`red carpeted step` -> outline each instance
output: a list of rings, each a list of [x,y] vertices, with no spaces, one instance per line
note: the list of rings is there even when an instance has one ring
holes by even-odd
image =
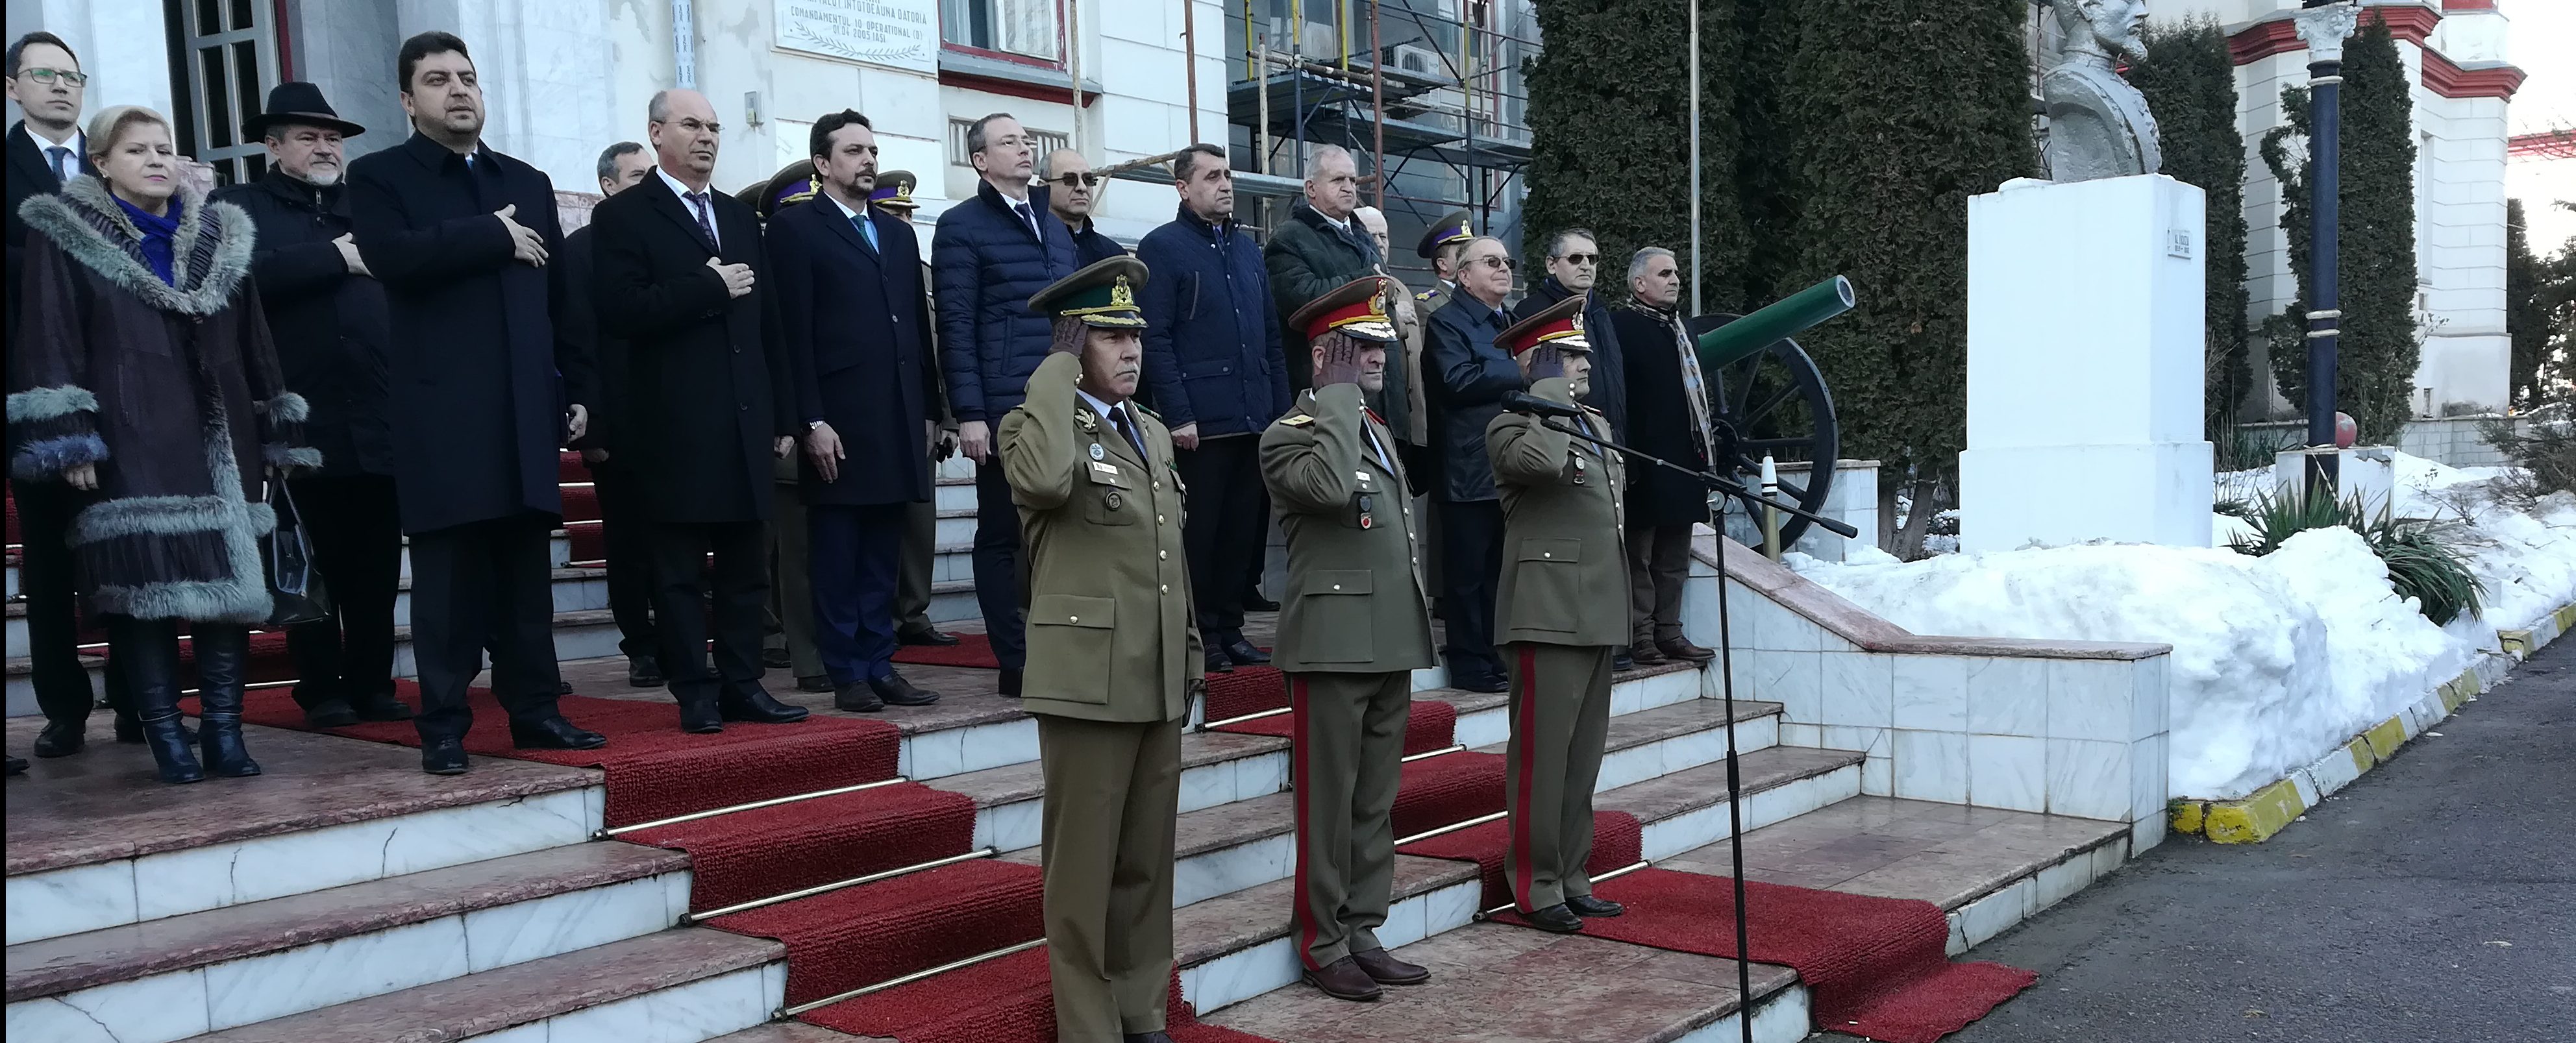
[[[1947,927],[1943,911],[1927,901],[1875,897],[1745,881],[1751,960],[1793,967],[1811,991],[1816,1026],[1889,1043],[1931,1043],[1966,1026],[2037,980],[2035,973],[1994,963],[1951,963],[1946,956]],[[1595,894],[1627,905],[1622,917],[1587,921],[1584,933],[1616,941],[1727,958],[1739,958],[1734,946],[1732,881],[1728,878],[1648,868],[1602,884]]]
[[[1053,1043],[1057,1040],[1046,950],[1042,947],[806,1013],[801,1020],[855,1035],[892,1038],[904,1043]],[[1181,996],[1176,969],[1168,994],[1167,1033],[1178,1043],[1270,1043],[1266,1038],[1198,1022]]]
[[[565,523],[568,541],[568,560],[575,563],[598,562],[604,561],[607,556],[604,535],[604,523],[596,520],[582,521],[569,521]]]
[[[1403,753],[1408,756],[1445,748],[1453,744],[1456,711],[1454,705],[1439,700],[1415,700],[1409,709]],[[1220,726],[1215,731],[1272,736],[1294,740],[1297,725],[1294,714],[1281,713],[1266,717]]]
[[[711,920],[708,925],[734,933],[775,938],[787,944],[789,971],[785,1002],[800,1004],[1034,939],[1042,935],[1042,872],[1038,867],[988,859],[951,865]]]
[[[592,486],[564,486],[560,491],[563,511],[562,518],[567,523],[579,521],[595,521],[602,518],[596,488]]]
[[[960,854],[969,849],[976,813],[973,798],[908,782],[688,822],[622,835],[621,840],[688,851],[692,862],[691,910],[705,911]]]
[[[586,483],[594,481],[593,474],[583,460],[580,451],[567,450],[559,452],[558,469],[558,483]]]
[[[732,724],[723,734],[693,735],[679,731],[677,705],[666,701],[637,701],[561,696],[558,706],[573,723],[608,736],[608,746],[586,751],[513,749],[506,715],[487,688],[469,691],[475,720],[463,743],[470,753],[574,766],[597,766],[606,774],[606,825],[613,827],[894,777],[901,731],[890,722],[819,716],[789,725]],[[245,700],[247,723],[310,731],[287,689],[252,691]],[[329,731],[346,736],[415,747],[420,743],[414,723],[368,722]],[[417,708],[420,694],[414,681],[396,681],[398,696]]]
[[[1489,909],[1514,902],[1513,892],[1505,878],[1505,854],[1510,841],[1509,820],[1497,820],[1400,847],[1399,853],[1415,856],[1477,862],[1481,870],[1483,893],[1479,908]],[[1601,874],[1642,861],[1642,825],[1632,814],[1616,811],[1597,811],[1594,816],[1594,844],[1585,866],[1589,873]]]
[[[5,494],[5,541],[7,545],[14,546],[22,545],[19,517],[14,498],[14,481]]]
[[[1402,765],[1399,792],[1391,817],[1395,837],[1402,838],[1501,811],[1504,807],[1504,761],[1500,755],[1461,751]]]
[[[1289,703],[1285,675],[1271,666],[1236,667],[1232,672],[1207,676],[1205,720],[1218,721],[1287,707]]]

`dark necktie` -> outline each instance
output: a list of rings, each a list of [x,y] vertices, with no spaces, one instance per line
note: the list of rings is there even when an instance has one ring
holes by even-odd
[[[78,171],[71,166],[68,161],[71,155],[71,149],[61,146],[54,146],[46,149],[50,165],[57,177],[58,181],[67,181]]]
[[[1140,458],[1150,462],[1151,458],[1139,433],[1130,420],[1127,406],[1122,403],[1111,408],[1111,417],[1113,425],[1131,444],[1136,450]]]
[[[690,203],[705,245],[712,251],[719,249],[719,244],[710,220],[708,196],[703,192],[685,193],[684,198]]]
[[[1023,224],[1029,228],[1034,236],[1043,242],[1042,230],[1035,219],[1032,210],[1026,202],[1013,203],[1014,210],[1021,220]]]

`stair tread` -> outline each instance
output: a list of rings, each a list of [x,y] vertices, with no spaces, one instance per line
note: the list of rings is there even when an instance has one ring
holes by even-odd
[[[973,797],[979,809],[1036,798],[1044,792],[1041,763],[1030,761],[935,779],[928,785]],[[1187,733],[1182,738],[1182,769],[1287,750],[1289,741],[1275,737],[1211,731]]]
[[[680,852],[620,843],[586,843],[538,851],[9,946],[6,950],[6,995],[10,1003],[323,942],[559,894],[686,870],[690,860]]]
[[[792,1020],[768,1023],[710,1039],[707,1043],[880,1043],[873,1037],[857,1037],[817,1025]]]
[[[1610,717],[1605,749],[1614,752],[1653,742],[1721,727],[1726,722],[1725,703],[1703,697]],[[1738,699],[1734,721],[1743,723],[1781,712],[1782,703]],[[1500,754],[1507,752],[1508,744],[1494,744],[1479,748],[1477,752]]]
[[[1726,761],[1722,760],[1640,781],[1596,796],[1595,809],[1625,811],[1646,822],[1662,820],[1685,812],[1722,803],[1726,788]],[[1759,792],[1800,779],[1820,775],[1865,761],[1863,752],[1799,747],[1775,746],[1743,754],[1740,782],[1745,793]]]
[[[1744,851],[1747,879],[1878,897],[1918,899],[1951,911],[2076,854],[2129,838],[2127,823],[1877,796],[1860,796],[1747,832]],[[1679,854],[1661,864],[1671,868],[1725,875],[1732,861],[1727,843],[1719,842]]]
[[[558,630],[579,627],[614,625],[613,613],[605,608],[576,610],[552,613],[552,628]],[[25,657],[12,657],[6,660],[6,674],[13,677],[30,675],[32,670],[31,660]],[[398,645],[411,640],[411,627],[406,623],[395,628],[395,640]],[[104,660],[92,649],[85,649],[82,654],[86,658]]]
[[[33,760],[27,789],[11,785],[6,873],[14,876],[448,808],[511,800],[598,785],[602,776],[597,770],[499,758],[480,759],[474,772],[453,778],[422,774],[415,749],[246,724],[247,743],[263,758],[266,774],[254,785],[171,787],[157,783],[146,747],[113,742],[103,721],[93,721],[89,746],[80,756]],[[7,723],[8,748],[26,750],[44,722],[39,718],[15,718]]]
[[[405,1043],[440,1043],[492,1032],[783,959],[786,946],[772,939],[745,937],[705,928],[678,928],[192,1038],[195,1043],[310,1043],[317,1040],[401,1040]]]

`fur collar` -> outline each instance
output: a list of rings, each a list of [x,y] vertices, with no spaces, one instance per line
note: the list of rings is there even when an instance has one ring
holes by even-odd
[[[247,213],[231,203],[209,201],[203,194],[184,189],[181,197],[188,213],[173,239],[175,287],[160,280],[141,257],[140,232],[113,199],[101,179],[86,175],[67,181],[59,195],[32,195],[20,208],[21,217],[79,263],[159,310],[195,316],[209,316],[225,310],[248,269],[255,233]]]

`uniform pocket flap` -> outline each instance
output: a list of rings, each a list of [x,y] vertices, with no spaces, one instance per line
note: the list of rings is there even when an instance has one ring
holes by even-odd
[[[1308,595],[1364,595],[1373,593],[1373,572],[1368,570],[1319,570],[1307,574],[1301,593]]]
[[[1581,540],[1569,538],[1532,538],[1521,541],[1518,561],[1580,562]]]
[[[1127,465],[1113,462],[1086,461],[1083,468],[1090,482],[1094,484],[1124,489],[1134,489],[1133,479]]]
[[[1100,629],[1114,629],[1116,601],[1110,598],[1049,594],[1034,597],[1028,615],[1029,625],[1071,626]]]

